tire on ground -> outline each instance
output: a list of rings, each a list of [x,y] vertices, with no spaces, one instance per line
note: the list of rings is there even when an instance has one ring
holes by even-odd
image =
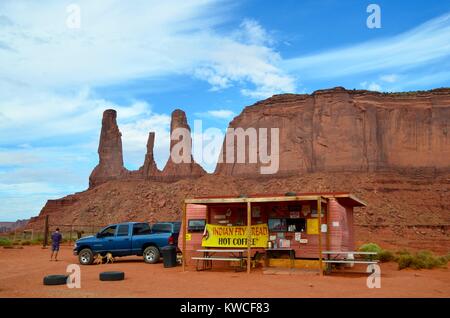
[[[150,246],[144,249],[143,256],[145,262],[150,264],[154,264],[158,262],[160,258],[160,253],[158,248],[154,246]]]
[[[124,272],[118,271],[112,271],[108,272],[101,272],[99,275],[99,279],[102,281],[117,281],[124,280],[125,276]]]
[[[86,248],[80,251],[78,256],[79,262],[82,265],[90,265],[93,263],[94,257],[94,256],[92,252],[89,248]]]
[[[68,276],[66,275],[49,275],[44,277],[43,282],[44,285],[65,285],[67,281]]]

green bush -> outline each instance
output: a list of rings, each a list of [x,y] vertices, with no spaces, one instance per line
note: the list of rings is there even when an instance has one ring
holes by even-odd
[[[368,252],[377,252],[378,254],[382,250],[380,246],[375,243],[368,243],[364,244],[359,247],[359,251]]]
[[[438,257],[438,261],[441,267],[447,267],[447,265],[450,260],[450,254],[449,254],[442,256]]]
[[[378,254],[376,255],[367,255],[363,258],[367,260],[371,259],[375,259],[375,260],[379,259],[379,255],[382,250],[380,246],[375,243],[368,243],[364,244],[359,247],[359,251],[366,252],[375,252]]]
[[[446,267],[449,260],[448,255],[444,256],[435,256],[432,252],[428,251],[420,251],[413,255],[406,251],[401,251],[397,259],[399,269],[403,269],[409,267],[415,269],[430,269],[438,267]]]
[[[7,239],[9,238],[0,237],[0,246],[12,246],[12,244],[11,240]]]
[[[447,255],[443,256],[447,261],[447,262],[450,261],[450,253],[447,253]]]
[[[411,254],[407,253],[402,253],[404,254],[399,254],[401,255],[397,258],[398,268],[400,270],[406,268],[411,267],[413,261],[413,257]]]
[[[381,262],[386,262],[395,261],[396,259],[394,253],[388,250],[382,250],[378,253],[377,257],[380,261]]]
[[[396,254],[400,256],[403,255],[411,255],[411,254],[408,250],[404,249],[402,249],[397,251],[396,250]]]
[[[37,238],[39,239],[33,239],[31,242],[32,245],[41,245],[43,243],[43,239]]]

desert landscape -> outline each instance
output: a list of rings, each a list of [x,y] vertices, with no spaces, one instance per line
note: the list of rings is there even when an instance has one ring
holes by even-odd
[[[99,147],[99,163],[90,175],[90,189],[56,200],[49,200],[38,216],[31,219],[26,227],[38,231],[43,227],[45,217],[49,216],[50,224],[90,224],[103,225],[125,221],[180,221],[182,199],[193,197],[250,194],[283,194],[290,191],[299,193],[318,192],[352,192],[368,203],[367,207],[355,209],[356,240],[358,244],[373,242],[390,249],[408,248],[414,250],[427,249],[445,255],[450,249],[450,163],[450,137],[449,133],[450,103],[450,89],[437,89],[429,91],[402,93],[381,93],[337,88],[302,95],[288,94],[275,96],[247,107],[230,123],[229,127],[280,128],[280,162],[278,174],[262,175],[258,172],[261,164],[218,163],[214,173],[208,174],[196,162],[176,164],[170,158],[162,171],[157,168],[153,155],[154,133],[150,131],[143,166],[138,171],[129,171],[124,167],[121,134],[115,118],[121,115],[110,109],[104,112]],[[190,130],[185,113],[176,109],[172,115],[171,131],[181,126]]]
[[[0,298],[2,313],[28,309],[36,316],[41,305],[44,313],[66,314],[68,307],[106,316],[118,309],[159,312],[164,316],[194,313],[212,316],[235,313],[305,315],[309,308],[324,315],[381,313],[388,303],[405,312],[442,305],[448,311],[450,285],[450,1],[237,0],[173,0],[169,1],[69,0],[0,0]]]

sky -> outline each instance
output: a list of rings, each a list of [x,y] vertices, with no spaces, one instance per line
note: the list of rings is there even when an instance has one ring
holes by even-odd
[[[201,120],[203,131],[214,128],[224,131],[230,121],[246,106],[279,93],[311,93],[319,89],[343,86],[348,89],[364,89],[387,92],[421,90],[450,86],[450,2],[437,0],[424,1],[336,0],[263,0],[220,1],[206,0],[159,1],[70,0],[13,1],[2,0],[0,7],[0,221],[13,221],[37,215],[47,199],[55,199],[87,189],[89,174],[98,162],[97,150],[103,110],[110,108],[117,109],[119,127],[122,133],[125,167],[137,170],[143,163],[148,132],[156,131],[155,156],[158,167],[162,169],[169,156],[170,113],[177,108],[185,110],[191,127]],[[374,10],[367,10],[370,4],[378,4],[380,27],[368,28],[367,20],[373,21]],[[215,164],[210,160],[198,160],[207,171],[214,171]],[[211,145],[220,147],[222,140],[211,138]],[[194,130],[194,136],[210,137]]]

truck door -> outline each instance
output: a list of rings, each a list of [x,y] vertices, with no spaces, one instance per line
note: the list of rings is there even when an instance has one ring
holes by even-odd
[[[133,254],[137,254],[142,253],[143,249],[143,245],[149,241],[149,235],[151,234],[151,230],[149,224],[145,223],[137,223],[133,225],[132,240],[132,246],[131,246]]]
[[[116,234],[116,237],[114,241],[114,255],[121,256],[123,256],[130,255],[131,249],[131,235],[130,230],[131,224],[119,224],[118,227]]]
[[[116,232],[117,227],[115,224],[104,229],[99,233],[97,242],[94,245],[94,250],[95,250],[100,253],[110,252],[112,250],[114,241],[114,237]]]

